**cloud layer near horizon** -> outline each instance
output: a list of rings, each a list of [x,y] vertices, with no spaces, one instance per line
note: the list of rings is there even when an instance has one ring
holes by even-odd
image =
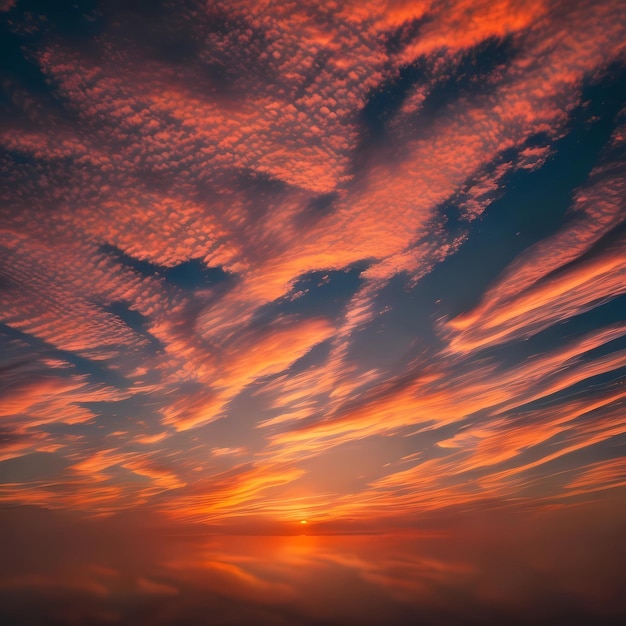
[[[550,507],[624,484],[626,285],[625,235],[626,111],[623,96],[626,26],[620,2],[402,1],[275,3],[242,0],[233,2],[94,3],[56,10],[28,2],[4,3],[2,16],[10,61],[2,81],[0,247],[1,374],[0,403],[0,501],[103,515],[138,506],[183,521],[346,519],[372,522],[488,500]]]

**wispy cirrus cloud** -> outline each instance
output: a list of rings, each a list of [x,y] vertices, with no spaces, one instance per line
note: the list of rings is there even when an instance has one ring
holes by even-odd
[[[623,79],[624,21],[618,2],[380,2],[298,5],[242,2],[163,2],[158,7],[80,6],[65,21],[18,4],[6,7],[16,55],[6,73],[0,140],[2,152],[0,299],[8,381],[2,392],[2,463],[49,453],[60,465],[47,476],[7,481],[1,499],[100,514],[134,506],[189,520],[220,521],[252,516],[284,520],[305,510],[323,517],[391,517],[493,498],[557,500],[619,485],[623,354],[624,216],[623,105],[613,86]],[[325,465],[335,467],[352,445],[363,449],[335,486]],[[367,457],[377,445],[386,457]],[[12,368],[25,357],[37,364]],[[147,593],[161,584],[144,582]]]

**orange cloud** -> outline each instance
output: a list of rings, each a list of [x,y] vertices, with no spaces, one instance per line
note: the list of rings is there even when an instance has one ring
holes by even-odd
[[[0,307],[14,353],[32,355],[39,365],[10,375],[0,395],[3,426],[0,460],[44,451],[70,466],[57,477],[5,484],[2,500],[106,514],[131,506],[160,508],[171,517],[215,522],[254,515],[287,519],[298,511],[341,517],[381,516],[472,503],[486,497],[521,498],[535,469],[611,439],[621,432],[613,383],[595,382],[618,376],[625,355],[609,345],[624,338],[624,325],[612,323],[527,359],[500,361],[498,350],[577,317],[624,293],[626,259],[618,230],[624,219],[624,126],[618,123],[586,180],[575,192],[561,229],[525,248],[484,292],[478,306],[451,319],[432,317],[436,337],[426,340],[414,324],[389,365],[375,353],[366,366],[355,354],[395,302],[381,302],[400,277],[413,297],[433,269],[461,250],[513,173],[539,171],[573,123],[571,112],[582,108],[581,90],[625,54],[622,11],[617,2],[577,3],[372,0],[342,3],[283,3],[237,0],[221,7],[230,27],[215,30],[213,7],[190,6],[176,17],[195,53],[183,62],[156,55],[149,38],[134,41],[119,20],[107,20],[87,52],[68,38],[48,36],[42,19],[23,27],[43,35],[29,50],[48,86],[55,107],[23,86],[10,92],[17,118],[1,126],[2,172],[9,184],[2,189]],[[314,492],[316,464],[351,445],[392,439],[397,448],[389,462],[345,470],[355,485],[350,493]],[[314,272],[344,269],[363,265],[355,292],[330,313],[318,312],[315,291],[304,301],[303,314],[270,313],[286,307],[299,280]],[[603,470],[590,468],[588,476],[554,488],[555,499],[603,484]],[[168,583],[143,575],[137,584],[146,593],[171,593]],[[494,45],[504,56],[479,66],[480,52]],[[186,261],[204,275],[186,283]],[[579,385],[599,391],[571,400]],[[222,568],[231,579],[246,578],[238,569]],[[236,408],[247,393],[256,408]],[[203,280],[218,266],[225,276]],[[254,413],[236,421],[236,410]]]

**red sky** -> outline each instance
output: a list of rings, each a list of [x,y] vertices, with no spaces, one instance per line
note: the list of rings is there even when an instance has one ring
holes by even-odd
[[[79,592],[81,608],[53,623],[125,623],[133,617],[116,604],[123,593],[170,602],[169,616],[140,618],[168,625],[188,610],[197,616],[201,577],[217,597],[244,597],[251,614],[220,604],[225,621],[271,623],[383,623],[381,615],[474,624],[518,617],[523,623],[572,615],[599,622],[623,617],[618,560],[626,469],[626,256],[625,249],[626,85],[624,7],[615,0],[371,0],[355,2],[177,1],[81,2],[0,1],[2,71],[0,109],[0,495],[3,544],[20,546],[0,575],[0,593],[29,590],[46,604]],[[154,533],[137,554],[111,565],[91,548],[100,532],[130,540],[124,517]],[[53,550],[31,559],[28,536],[55,543],[49,526],[73,529],[84,542],[69,565]],[[319,566],[333,581],[348,575],[351,598],[340,601],[313,571]],[[10,619],[30,619],[25,606],[10,602]],[[361,595],[373,594],[371,611],[356,606]],[[250,544],[237,544],[243,532],[261,537]],[[192,536],[193,554],[176,538]],[[308,538],[298,539],[305,518]]]

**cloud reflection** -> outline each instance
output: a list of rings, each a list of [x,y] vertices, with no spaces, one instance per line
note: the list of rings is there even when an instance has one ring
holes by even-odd
[[[10,532],[13,543],[0,569],[0,586],[4,618],[22,613],[40,624],[58,618],[64,623],[131,623],[137,619],[156,624],[203,623],[208,613],[217,621],[240,623],[248,619],[264,624],[378,624],[392,619],[396,623],[460,623],[494,624],[517,619],[522,610],[525,618],[553,619],[581,625],[593,615],[596,624],[611,623],[624,607],[620,595],[623,573],[607,569],[603,554],[613,549],[622,529],[613,516],[623,510],[623,498],[613,498],[600,507],[587,505],[543,511],[508,511],[497,505],[470,513],[458,511],[455,518],[433,517],[416,526],[365,534],[348,526],[341,528],[310,524],[305,534],[295,527],[261,534],[217,534],[190,527],[163,526],[163,521],[127,518],[88,522],[29,509],[14,509],[3,525],[3,533]],[[29,529],[45,522],[34,541]],[[581,532],[588,539],[585,545],[574,540]]]

